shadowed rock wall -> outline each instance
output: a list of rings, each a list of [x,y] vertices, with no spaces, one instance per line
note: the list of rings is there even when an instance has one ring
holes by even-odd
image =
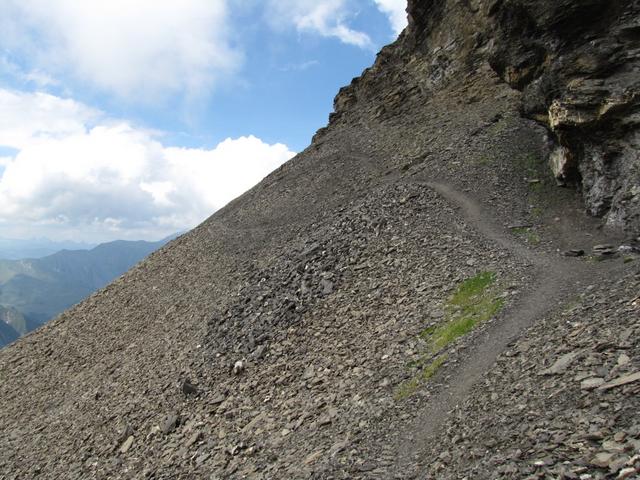
[[[382,50],[375,65],[337,95],[331,124],[336,124],[341,117],[356,112],[361,119],[366,108],[374,118],[401,115],[409,98],[422,96],[484,69],[491,69],[512,88],[520,92],[522,114],[543,124],[550,131],[549,163],[560,185],[572,185],[582,190],[586,209],[593,216],[602,217],[607,226],[640,234],[640,161],[638,157],[640,109],[640,2],[619,0],[430,0],[426,1],[410,0],[408,8],[409,26],[397,43]]]

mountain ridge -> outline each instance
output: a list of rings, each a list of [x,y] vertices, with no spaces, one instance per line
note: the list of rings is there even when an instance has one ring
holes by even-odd
[[[112,281],[150,253],[158,249],[176,236],[174,235],[156,242],[136,241],[115,241],[102,244],[88,250],[64,250],[38,259],[0,260],[0,304],[20,314],[11,316],[11,321],[6,322],[21,335],[37,328],[58,314]]]
[[[0,259],[7,260],[18,260],[28,258],[39,258],[56,253],[61,250],[66,249],[74,250],[77,249],[89,249],[94,247],[94,244],[73,242],[71,241],[66,242],[62,241],[52,241],[46,238],[36,239],[22,239],[0,238]]]

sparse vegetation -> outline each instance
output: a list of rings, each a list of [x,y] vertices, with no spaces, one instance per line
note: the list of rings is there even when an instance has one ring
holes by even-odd
[[[495,160],[491,157],[487,155],[484,155],[476,159],[475,164],[481,166],[489,166],[494,164]]]
[[[562,314],[565,315],[570,314],[582,304],[582,300],[580,297],[576,297],[567,302],[567,303],[563,309]]]
[[[528,227],[519,227],[521,228],[516,228],[512,230],[514,234],[522,237],[528,243],[532,245],[539,245],[541,242],[541,238],[537,232]]]
[[[496,288],[490,288],[496,284],[497,275],[493,272],[483,272],[464,281],[456,290],[445,306],[445,320],[441,325],[429,327],[420,333],[420,337],[427,342],[427,350],[420,360],[412,363],[411,367],[418,367],[418,373],[412,378],[399,386],[395,395],[398,400],[407,398],[417,391],[420,385],[429,380],[437,371],[446,359],[446,354],[441,354],[444,349],[461,337],[472,331],[477,325],[490,319],[496,315],[504,305],[504,299],[496,297]]]
[[[542,163],[539,157],[532,153],[527,153],[516,157],[515,162],[516,164],[525,175],[531,178],[537,177],[537,176],[540,171],[540,164]]]
[[[546,161],[536,153],[528,152],[515,157],[513,161],[517,171],[524,181],[528,182],[527,189],[527,202],[529,206],[529,218],[533,221],[541,221],[552,207],[570,196],[570,190],[562,189],[557,188],[557,183]],[[541,241],[538,236],[534,233],[527,241],[532,244],[537,244]]]
[[[504,301],[499,298],[495,298],[495,291],[489,288],[496,282],[496,274],[492,272],[483,272],[463,282],[452,296],[445,308],[446,316],[446,322],[431,331],[425,331],[420,335],[429,342],[430,352],[436,354],[454,341],[470,332],[477,324],[489,320],[502,308]]]
[[[496,274],[493,272],[483,272],[463,282],[458,288],[449,302],[449,306],[464,308],[468,307],[470,303],[473,303],[473,299],[484,293],[489,286],[496,282]]]
[[[543,216],[544,210],[540,207],[538,207],[534,206],[533,208],[532,206],[530,213],[531,217],[535,219],[539,219]]]
[[[531,180],[529,182],[529,187],[530,191],[536,193],[540,192],[544,189],[544,185],[538,180],[536,179],[535,181]]]
[[[401,384],[396,391],[395,398],[398,400],[403,400],[413,395],[418,389],[422,383],[427,381],[434,376],[440,367],[445,362],[447,355],[442,355],[433,360],[421,370],[419,374],[415,376],[411,379]]]

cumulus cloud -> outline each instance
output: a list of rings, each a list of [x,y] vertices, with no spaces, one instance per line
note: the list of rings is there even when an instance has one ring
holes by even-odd
[[[388,16],[389,20],[394,31],[397,34],[401,33],[407,24],[407,16],[406,12],[407,4],[407,0],[374,0],[379,10],[383,13]]]
[[[13,147],[19,150],[15,156],[2,158],[0,172],[0,220],[4,231],[23,236],[46,235],[54,238],[75,236],[84,240],[97,241],[115,238],[153,238],[192,227],[231,200],[245,191],[294,155],[284,144],[270,145],[253,136],[228,139],[211,149],[194,149],[167,147],[162,144],[160,137],[126,123],[100,118],[97,122],[93,111],[75,102],[54,97],[11,93],[0,90],[0,112],[5,112],[5,103],[17,103],[16,97],[23,98],[27,108],[20,123],[14,127],[10,126],[4,113],[0,114],[0,145]],[[30,114],[35,119],[33,127],[27,121]]]
[[[267,4],[267,15],[271,24],[277,27],[293,25],[299,32],[311,32],[327,37],[335,37],[344,43],[353,45],[363,48],[369,48],[373,45],[370,37],[365,33],[350,28],[347,24],[347,20],[350,10],[348,0],[269,0]]]
[[[84,132],[87,125],[98,119],[101,113],[71,99],[64,99],[44,93],[26,93],[0,89],[0,145],[20,149],[32,144],[40,139],[70,135]]]
[[[33,68],[43,78],[50,73],[71,75],[81,82],[88,82],[98,89],[122,96],[151,98],[164,93],[197,93],[208,89],[220,76],[233,71],[240,61],[239,53],[230,46],[226,0],[119,0],[97,1],[59,0],[2,0],[2,14],[0,18],[0,47],[30,60]]]

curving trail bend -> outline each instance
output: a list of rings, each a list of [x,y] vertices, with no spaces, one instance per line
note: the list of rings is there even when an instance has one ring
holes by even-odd
[[[516,241],[504,228],[497,225],[493,216],[472,199],[448,184],[435,182],[416,182],[434,190],[459,211],[466,222],[488,239],[508,250],[517,258],[533,266],[535,282],[521,300],[477,333],[471,346],[465,351],[460,362],[443,367],[433,381],[442,385],[436,387],[425,406],[416,414],[415,424],[398,447],[394,471],[389,478],[414,478],[409,472],[417,467],[423,457],[420,452],[438,438],[438,433],[444,425],[451,410],[468,396],[472,388],[492,366],[500,354],[529,327],[538,320],[551,313],[573,292],[577,290],[582,282],[587,282],[603,272],[608,266],[589,264],[580,260],[534,251]]]

